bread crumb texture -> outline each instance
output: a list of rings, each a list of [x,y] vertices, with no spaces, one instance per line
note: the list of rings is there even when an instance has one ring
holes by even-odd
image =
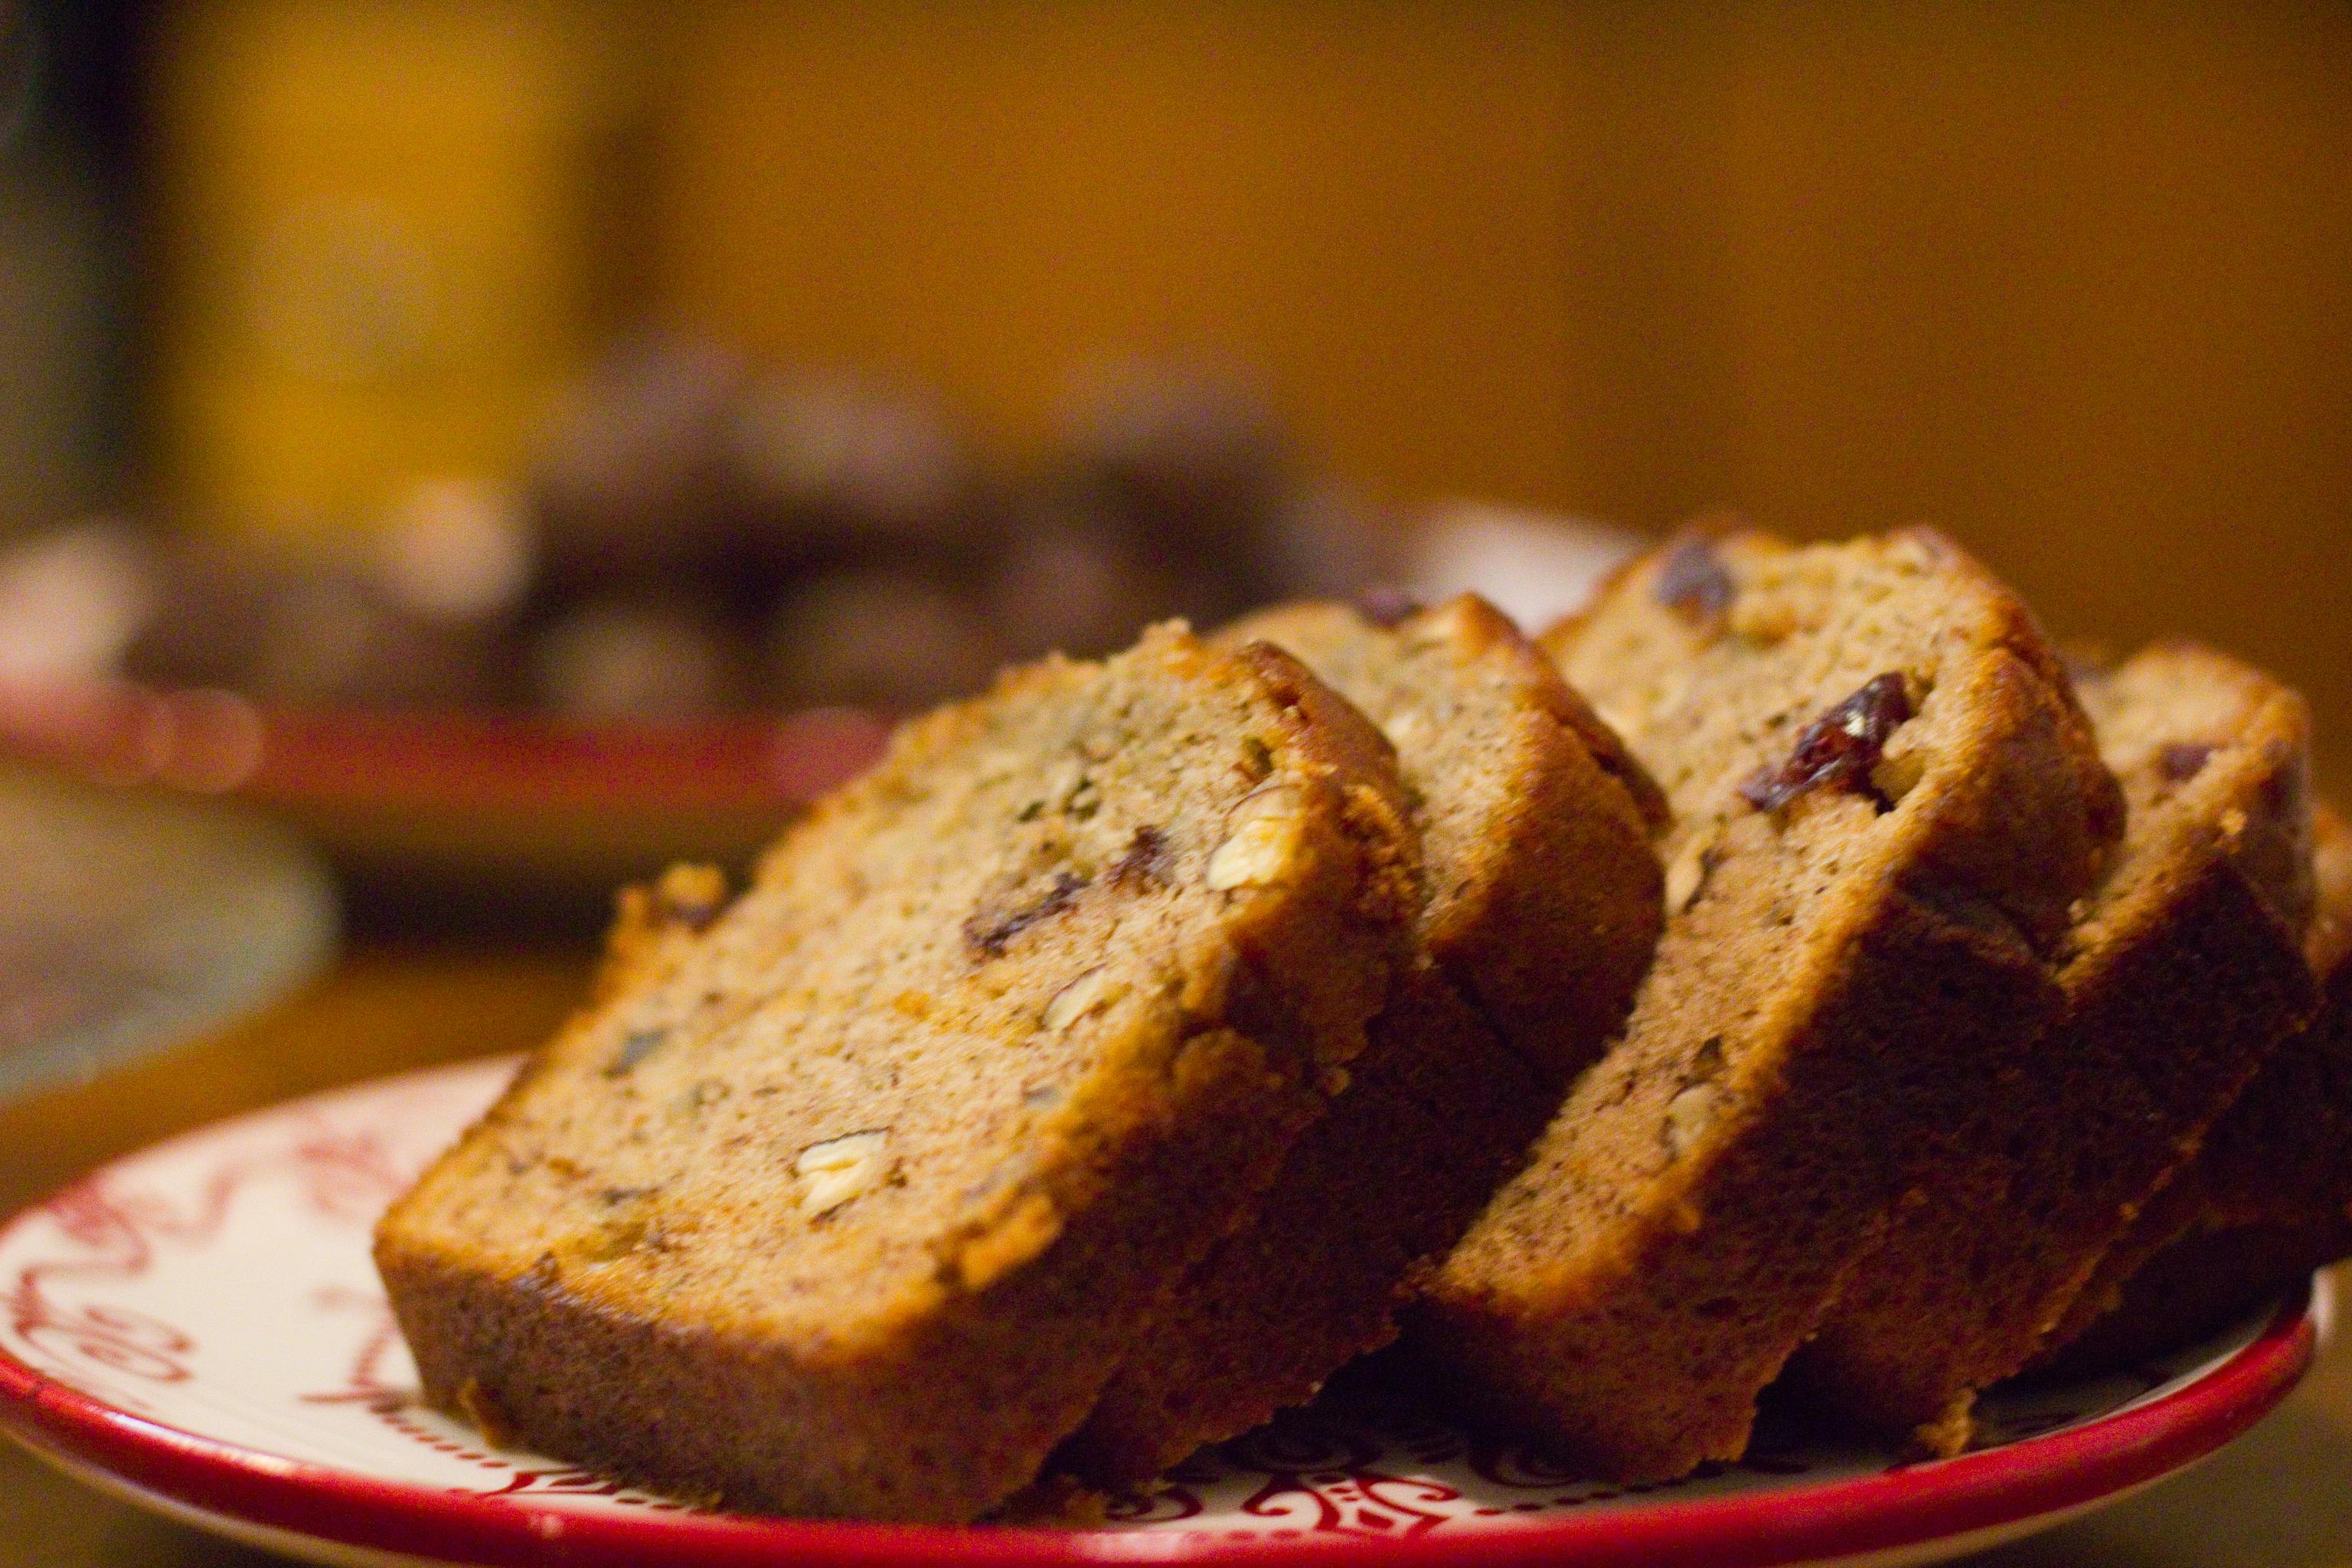
[[[766,856],[749,891],[719,911],[700,872],[629,896],[600,994],[381,1224],[377,1260],[434,1402],[487,1415],[535,1446],[641,1482],[755,1510],[905,1520],[970,1520],[1032,1480],[1053,1443],[1077,1424],[1154,1301],[1250,1204],[1354,1057],[1409,945],[1420,898],[1417,843],[1391,752],[1372,730],[1291,661],[1212,649],[1172,625],[1101,664],[1052,659],[1006,675],[988,695],[906,725],[876,769],[816,808]]]
[[[1586,613],[1546,635],[1559,665],[1656,780],[1673,813],[1660,845],[1668,892],[1665,931],[1622,1037],[1576,1084],[1523,1172],[1505,1186],[1437,1273],[1410,1327],[1420,1355],[1474,1406],[1538,1431],[1582,1468],[1627,1479],[1670,1477],[1745,1451],[1757,1395],[1819,1321],[1848,1270],[1884,1237],[1889,1214],[1993,1062],[2041,1026],[2058,1002],[2053,972],[2073,903],[2091,888],[2122,825],[2121,799],[2052,653],[2021,603],[1948,541],[1927,530],[1798,549],[1749,529],[1688,531],[1621,572]]]

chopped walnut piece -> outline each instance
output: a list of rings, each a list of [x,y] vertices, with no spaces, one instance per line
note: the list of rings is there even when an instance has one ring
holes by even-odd
[[[1227,815],[1227,836],[1212,855],[1206,868],[1205,884],[1213,891],[1270,884],[1289,866],[1298,834],[1303,803],[1297,789],[1278,784],[1262,788],[1244,799]]]
[[[808,1146],[796,1158],[792,1170],[806,1183],[801,1197],[801,1209],[813,1217],[826,1214],[878,1185],[887,1173],[881,1155],[888,1130],[876,1129],[848,1133]]]
[[[1689,1151],[1714,1120],[1722,1097],[1720,1091],[1711,1083],[1698,1082],[1679,1090],[1667,1104],[1663,1133],[1670,1154],[1677,1158]]]
[[[1105,965],[1087,970],[1063,986],[1046,1004],[1041,1014],[1041,1026],[1049,1031],[1064,1030],[1089,1014],[1116,1000],[1124,989]]]
[[[1664,873],[1664,906],[1669,915],[1684,912],[1696,901],[1717,861],[1718,840],[1712,835],[1696,835],[1685,844]]]

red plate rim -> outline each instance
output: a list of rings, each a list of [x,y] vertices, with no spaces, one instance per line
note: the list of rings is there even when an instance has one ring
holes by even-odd
[[[719,809],[804,803],[854,773],[878,753],[888,727],[887,718],[857,709],[819,708],[770,717],[594,721],[482,709],[417,710],[287,706],[213,689],[169,689],[120,681],[43,682],[0,681],[0,749],[122,782],[152,783],[204,793],[237,792],[278,805],[524,809],[630,803]]]
[[[1756,1495],[1679,1501],[1392,1541],[1228,1538],[1214,1533],[944,1527],[665,1514],[654,1517],[584,1513],[527,1500],[455,1494],[244,1448],[126,1412],[63,1384],[0,1351],[0,1426],[35,1450],[77,1462],[197,1510],[343,1545],[493,1568],[719,1568],[785,1563],[875,1568],[889,1565],[1048,1565],[1155,1562],[1268,1568],[1288,1558],[1353,1552],[1402,1568],[1497,1568],[1522,1563],[1644,1564],[1644,1568],[1759,1568],[1890,1550],[2011,1525],[2110,1499],[2211,1454],[2271,1413],[2311,1366],[2319,1335],[2315,1288],[2307,1282],[2284,1298],[2256,1338],[2202,1375],[2167,1394],[2075,1426],[1967,1456]],[[2,1237],[48,1206],[45,1198],[0,1227]],[[226,1122],[166,1142],[204,1136]]]

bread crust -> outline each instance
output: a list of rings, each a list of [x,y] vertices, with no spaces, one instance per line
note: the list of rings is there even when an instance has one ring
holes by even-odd
[[[1825,1005],[1791,1038],[1782,1078],[1749,1088],[1747,1126],[1707,1171],[1702,1190],[1658,1194],[1620,1226],[1610,1253],[1573,1271],[1524,1271],[1458,1250],[1411,1321],[1418,1350],[1449,1373],[1466,1374],[1454,1397],[1475,1411],[1539,1436],[1590,1473],[1631,1482],[1673,1479],[1708,1460],[1733,1461],[1745,1454],[1758,1394],[1816,1325],[1842,1282],[1881,1238],[1909,1170],[1886,1139],[1890,1123],[1914,1130],[1901,1108],[1943,1098],[1936,1069],[1948,1055],[2006,1048],[2009,1018],[2046,1015],[2053,1003],[2046,973],[2020,947],[1900,892],[1878,905],[1822,985]]]
[[[2178,740],[2225,748],[2189,784],[2165,775],[2165,750],[2107,736],[2108,760],[2129,774],[2141,816],[2106,886],[2088,899],[2058,974],[2064,1004],[2048,1029],[1961,1111],[1916,1198],[1894,1222],[1887,1242],[1857,1268],[1790,1375],[1848,1416],[1948,1456],[1966,1446],[1975,1391],[2019,1372],[2137,1210],[2181,1163],[2282,1037],[2307,1018],[2315,1000],[2299,942],[2309,905],[2306,713],[2299,698],[2250,668],[2203,648],[2150,648],[2113,676],[2117,727],[2189,725]],[[2188,713],[2164,715],[2167,698]]]
[[[2352,1254],[2352,1215],[2316,1213],[2299,1220],[2210,1226],[2198,1221],[2133,1270],[2105,1312],[2090,1321],[2078,1336],[2037,1361],[2035,1372],[2058,1379],[2095,1378],[2136,1365],[2211,1334],[2296,1286],[2308,1284],[2315,1268]]]
[[[1556,1101],[1433,969],[1424,967],[1400,985],[1372,1026],[1372,1042],[1328,1115],[1298,1139],[1252,1220],[1202,1259],[1182,1282],[1053,1464],[1112,1490],[1146,1481],[1202,1446],[1255,1427],[1283,1407],[1307,1403],[1339,1366],[1396,1338],[1396,1309],[1414,1272],[1453,1243],[1498,1183],[1510,1173]]]
[[[1572,1092],[1525,1173],[1506,1186],[1439,1271],[1407,1330],[1421,1357],[1471,1404],[1538,1433],[1584,1470],[1624,1480],[1663,1479],[1745,1452],[1758,1394],[1817,1324],[1841,1283],[1876,1242],[1956,1107],[2058,1004],[2050,962],[2070,903],[2090,885],[2120,825],[2120,799],[2052,655],[2021,604],[1941,537],[1923,530],[1807,553],[1750,531],[1713,530],[1670,542],[1623,572],[1594,608],[1544,639],[1572,680],[1590,675],[1623,688],[1618,700],[1654,700],[1661,730],[1593,695],[1675,803],[1667,931],[1622,1041]],[[1920,725],[1920,773],[1882,814],[1847,795],[1801,800],[1791,825],[1731,799],[1719,768],[1778,762],[1789,739],[1744,741],[1717,760],[1686,751],[1677,722],[1727,728],[1723,708],[1687,671],[1764,647],[1835,622],[1835,606],[1758,600],[1761,622],[1746,621],[1756,583],[1843,582],[1849,565],[1880,592],[1928,583],[1949,626],[1932,645],[1939,663]],[[1799,924],[1726,925],[1777,907],[1778,846],[1816,820],[1830,868]],[[1664,574],[1693,538],[1709,552],[1697,613],[1681,614]],[[1789,668],[1885,668],[1875,655],[1789,642]],[[1726,942],[1753,949],[1760,984],[1717,982]],[[1708,1110],[1685,1142],[1674,1107],[1696,1090]],[[1704,868],[1678,890],[1675,865],[1687,857]],[[1814,675],[1811,716],[1835,696]]]
[[[1415,837],[1385,743],[1292,663],[1229,656],[1166,627],[1104,667],[1052,660],[1007,676],[990,695],[910,724],[876,771],[824,804],[767,857],[753,889],[699,935],[626,921],[602,993],[378,1226],[376,1259],[430,1400],[491,1430],[648,1486],[758,1510],[933,1521],[971,1520],[1031,1480],[1053,1444],[1079,1422],[1164,1287],[1229,1227],[1319,1114],[1405,953],[1418,895]],[[1023,1118],[1001,1153],[982,1148],[983,1181],[908,1213],[912,1234],[855,1228],[890,1186],[807,1221],[788,1214],[793,1151],[710,1137],[692,1156],[631,1152],[628,1128],[683,1125],[669,1099],[649,1106],[634,1086],[647,1072],[690,1076],[721,1031],[794,1019],[794,994],[737,994],[725,975],[856,976],[866,957],[856,925],[824,910],[870,906],[857,844],[895,812],[918,811],[958,769],[1028,779],[1050,759],[985,755],[992,724],[1029,705],[1082,704],[1115,680],[1126,690],[1243,705],[1269,744],[1211,736],[1289,792],[1297,826],[1275,879],[1195,892],[1214,834],[1194,829],[1171,870],[1140,865],[1135,880],[1174,879],[1149,895],[1216,911],[1172,927],[1164,981],[1101,1016],[1068,1080]],[[889,1002],[869,1035],[929,1037],[930,1009],[956,1006],[954,1041],[992,1017],[1034,1020],[1082,960],[1146,894],[1106,893],[1116,904],[1046,900],[1068,931],[1029,926],[1029,910],[961,939],[976,947],[953,997]],[[573,1191],[580,1207],[644,1202],[657,1223],[621,1230],[610,1249],[572,1244]],[[599,1163],[675,1171],[696,1201],[672,1215],[667,1194],[595,1193]],[[906,1259],[841,1286],[800,1273],[826,1247]],[[629,1057],[630,1028],[668,1008],[687,1022],[640,1067]],[[975,1086],[1024,1058],[1017,1042],[971,1058]],[[772,1054],[743,1058],[842,1078],[829,1058]],[[1221,802],[1249,789],[1207,768],[1193,786]],[[844,1079],[886,1102],[897,1078]],[[752,1105],[760,1086],[743,1082],[726,1107]],[[1028,1104],[1017,1079],[1002,1082],[1007,1102]]]
[[[1423,792],[1424,811],[1472,818],[1427,838],[1433,896],[1418,927],[1423,960],[1399,980],[1329,1116],[1299,1139],[1253,1220],[1187,1276],[1055,1463],[1112,1489],[1147,1479],[1204,1443],[1233,1436],[1307,1398],[1343,1363],[1395,1338],[1397,1304],[1413,1275],[1451,1245],[1549,1118],[1569,1074],[1591,1059],[1621,1018],[1656,937],[1660,879],[1642,799],[1622,781],[1630,758],[1606,768],[1583,738],[1601,725],[1500,611],[1466,595],[1383,629],[1344,605],[1299,605],[1253,616],[1219,634],[1231,644],[1287,646],[1377,715],[1402,687],[1410,693],[1391,718],[1408,784]],[[1480,713],[1479,788],[1423,721],[1457,700]]]
[[[2309,1024],[2280,1043],[2237,1100],[2214,1123],[2197,1155],[2155,1194],[2106,1253],[2045,1341],[2035,1367],[2077,1373],[2105,1370],[2214,1327],[2286,1284],[2352,1251],[2352,827],[2323,802],[2313,812],[2315,910],[2304,953],[2318,983],[2320,1003]]]

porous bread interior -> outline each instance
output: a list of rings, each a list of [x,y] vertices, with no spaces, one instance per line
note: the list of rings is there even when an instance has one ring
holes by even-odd
[[[1139,1481],[1203,1441],[1232,1436],[1308,1394],[1337,1366],[1393,1336],[1395,1293],[1409,1272],[1451,1245],[1547,1118],[1569,1071],[1584,1064],[1619,1021],[1656,934],[1658,870],[1629,775],[1647,786],[1540,653],[1498,609],[1467,595],[1385,626],[1346,605],[1306,602],[1256,613],[1219,631],[1221,645],[1268,641],[1295,655],[1389,734],[1422,828],[1429,900],[1416,934],[1438,966],[1401,978],[1331,1113],[1295,1145],[1258,1217],[1219,1246],[1185,1280],[1062,1457],[1081,1473],[1110,1486]],[[1467,1000],[1484,978],[1503,1003],[1483,1020]],[[1540,1026],[1515,1038],[1508,1024],[1531,1015]],[[1612,749],[1612,770],[1595,754],[1597,741]]]
[[[2125,835],[2102,882],[2082,900],[2060,952],[2061,1013],[2010,1074],[1994,1078],[1927,1176],[1922,1202],[1897,1217],[1887,1243],[1850,1280],[1799,1370],[1848,1415],[1898,1432],[1909,1427],[1930,1451],[1953,1452],[1968,1439],[1973,1391],[2017,1372],[2116,1238],[2311,1000],[2296,946],[2309,908],[2307,719],[2301,699],[2259,670],[2210,650],[2181,643],[2147,648],[2112,670],[2079,675],[2076,689],[2129,805]]]
[[[2125,791],[2127,826],[2115,862],[2067,935],[2069,954],[2101,951],[2140,919],[2163,889],[2154,885],[2200,854],[2199,843],[2265,775],[2289,773],[2276,788],[2284,806],[2287,792],[2302,796],[2305,719],[2300,700],[2260,670],[2208,649],[2184,644],[2156,646],[2078,685],[2078,694],[2096,730],[2101,755]],[[2281,810],[2258,816],[2240,810],[2241,832],[2249,836],[2232,853],[2245,861],[2250,886],[2275,902],[2275,912],[2291,930],[2304,931],[2313,910],[2314,889],[2308,816],[2299,810]],[[2208,749],[2194,773],[2184,781],[2168,773],[2167,750],[2177,745]]]
[[[2321,1009],[2303,1030],[2283,1041],[2237,1100],[2212,1127],[2196,1161],[2139,1214],[2042,1348],[2034,1366],[2066,1376],[2096,1375],[2176,1345],[2272,1289],[2343,1256],[2352,1244],[2352,1173],[2340,1153],[2352,1131],[2352,826],[2323,801],[2311,813],[2315,903],[2304,950],[2320,988]],[[2250,1256],[2261,1266],[2234,1279],[2213,1278],[2215,1268],[2247,1268]]]
[[[1169,1072],[1196,1019],[1216,1017],[1234,922],[1274,888],[1203,892],[1204,870],[1236,805],[1259,789],[1297,786],[1301,766],[1261,685],[1217,676],[1231,662],[1165,632],[1104,666],[1052,661],[1017,675],[992,700],[948,710],[903,731],[890,758],[790,836],[693,958],[557,1045],[497,1116],[404,1205],[406,1229],[461,1237],[500,1273],[551,1266],[574,1293],[797,1342],[810,1357],[854,1353],[859,1335],[932,1299],[953,1243],[1003,1220],[1034,1177],[1079,1163],[1125,1078]],[[851,1133],[882,1133],[872,1183],[830,1213],[810,1212],[803,1152]],[[1093,1006],[1064,1028],[1046,1027],[1046,1008],[1076,976],[1093,986]],[[1027,1236],[1015,1211],[1008,1246],[1034,1249],[1051,1240],[1052,1211],[1033,1209]],[[973,934],[1003,931],[1003,956],[978,952]],[[1208,679],[1158,680],[1155,665]],[[900,766],[949,753],[956,766]],[[857,834],[827,830],[854,814]],[[655,1042],[625,1068],[633,1043]],[[1083,884],[1061,900],[1059,878]]]
[[[1525,790],[1524,693],[1500,688],[1503,673],[1480,660],[1444,608],[1414,616],[1395,632],[1378,627],[1346,605],[1317,604],[1285,607],[1238,622],[1225,636],[1265,638],[1296,654],[1329,685],[1360,710],[1397,747],[1399,767],[1418,811],[1428,892],[1418,927],[1424,942],[1458,923],[1484,851]]]
[[[1467,594],[1385,626],[1339,604],[1296,604],[1255,615],[1219,634],[1225,638],[1258,637],[1295,650],[1389,734],[1423,823],[1428,901],[1416,934],[1465,1000],[1548,1084],[1564,1085],[1591,1063],[1618,1027],[1657,942],[1662,872],[1649,838],[1666,816],[1654,784],[1549,659],[1504,614],[1478,596]]]
[[[1725,624],[1661,605],[1650,589],[1661,566],[1652,559],[1550,644],[1570,685],[1586,693],[1664,789],[1675,818],[1662,846],[1670,900],[1684,891],[1677,867],[1697,871],[1694,889],[1675,908],[1623,1037],[1579,1082],[1522,1174],[1506,1187],[1444,1269],[1453,1289],[1570,1302],[1599,1288],[1634,1215],[1668,1224],[1695,1210],[1713,1157],[1781,1079],[1781,1050],[1885,891],[1913,868],[1937,808],[1977,761],[1970,728],[1985,710],[1992,650],[2018,641],[2018,606],[1989,579],[1951,569],[1954,552],[1932,536],[1915,532],[1800,550],[1744,532],[1715,541],[1714,552],[1738,584]],[[1761,764],[1778,764],[1808,724],[1874,678],[1893,671],[1906,679],[1916,712],[1887,742],[1882,777],[1917,776],[1885,815],[1865,796],[1833,787],[1812,790],[1776,814],[1753,810],[1738,789]],[[1706,1086],[1706,1115],[1670,1120],[1668,1108],[1686,1089]],[[2053,921],[2054,911],[2015,907],[1996,914],[2028,928]]]

